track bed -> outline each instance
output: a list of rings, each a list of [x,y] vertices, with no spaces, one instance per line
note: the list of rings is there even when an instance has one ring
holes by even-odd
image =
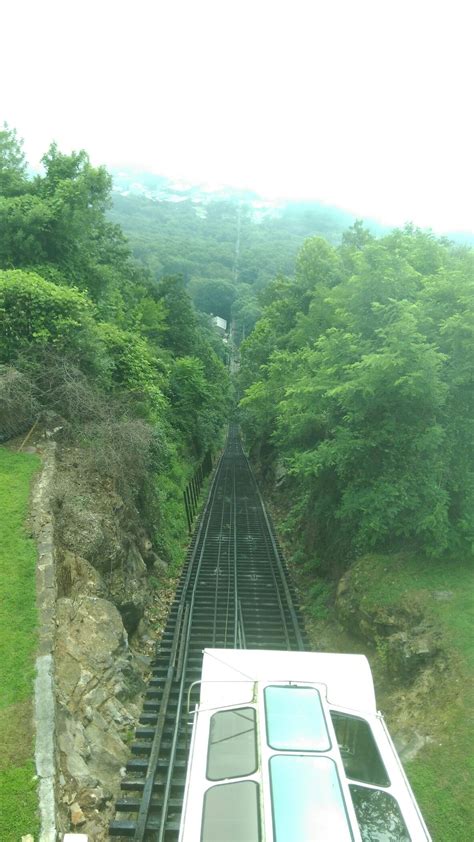
[[[241,445],[237,428],[231,428],[225,451],[217,467],[206,506],[198,523],[155,662],[125,779],[122,784],[123,798],[116,803],[117,816],[110,826],[110,835],[114,838],[175,842],[178,838],[190,735],[188,710],[188,690],[192,683],[200,679],[203,647],[291,650],[305,649],[305,641],[290,581],[263,502]]]

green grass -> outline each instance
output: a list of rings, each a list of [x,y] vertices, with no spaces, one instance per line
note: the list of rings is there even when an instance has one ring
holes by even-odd
[[[468,560],[425,560],[406,555],[388,556],[371,555],[358,560],[355,576],[357,590],[363,594],[362,605],[380,605],[419,608],[442,633],[442,645],[447,658],[446,675],[441,675],[433,692],[425,702],[424,721],[432,739],[411,762],[406,764],[406,771],[428,826],[435,842],[471,842],[474,838],[474,731],[473,727],[474,691],[474,579],[472,562]]]
[[[37,799],[35,772],[33,760],[21,766],[16,766],[0,772],[0,839],[4,842],[19,842],[21,836],[31,832],[36,837],[39,827],[36,815]]]
[[[474,613],[474,567],[472,559],[461,559],[456,561],[447,559],[423,559],[403,554],[391,556],[368,555],[357,563],[358,576],[364,579],[365,597],[369,604],[389,605],[406,602],[420,606],[433,620],[441,625],[448,644],[465,659],[474,673],[474,649],[473,645]],[[449,598],[438,598],[444,594]]]
[[[161,474],[158,479],[159,519],[156,532],[156,541],[159,553],[169,564],[170,575],[174,576],[180,573],[189,541],[189,534],[183,498],[183,491],[193,477],[196,468],[195,464],[188,466],[175,459],[171,464],[168,475]],[[198,515],[208,495],[212,474],[204,478],[200,492],[196,515]]]
[[[4,842],[18,842],[22,834],[33,833],[38,829],[36,782],[34,777],[31,708],[33,685],[37,619],[35,589],[35,570],[36,550],[34,541],[27,535],[25,527],[31,478],[39,465],[39,457],[27,454],[17,454],[0,446],[0,661],[1,669],[0,696],[0,744],[2,748],[0,755],[0,839]]]
[[[173,573],[177,573],[180,569],[184,559],[186,542],[188,534],[183,498],[183,490],[187,482],[185,467],[176,456],[171,461],[167,474],[160,474],[157,480],[158,485],[157,492],[159,503],[159,518],[156,524],[156,532],[155,536],[159,554],[168,562]]]
[[[466,704],[446,720],[444,732],[440,736],[443,742],[425,747],[416,759],[406,764],[406,771],[420,807],[435,842],[472,842],[474,835],[474,805],[473,776],[474,772],[472,756],[473,748],[472,721],[469,726],[466,720],[473,701],[470,705]]]

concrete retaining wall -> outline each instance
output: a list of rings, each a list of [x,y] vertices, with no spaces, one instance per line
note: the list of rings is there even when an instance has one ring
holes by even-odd
[[[51,509],[51,497],[53,486],[55,467],[55,442],[47,442],[41,449],[43,468],[35,483],[32,495],[32,514],[33,530],[37,543],[38,555],[36,573],[36,586],[38,613],[38,653],[36,661],[36,669],[34,715],[36,736],[35,755],[36,769],[39,781],[39,804],[41,823],[39,842],[56,842],[55,753],[55,708],[53,651],[56,593],[55,565],[53,535],[53,517]]]

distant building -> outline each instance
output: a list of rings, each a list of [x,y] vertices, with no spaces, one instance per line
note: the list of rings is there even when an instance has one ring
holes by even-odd
[[[212,319],[213,324],[215,325],[221,335],[224,336],[227,332],[227,321],[222,318],[217,316],[213,316]]]

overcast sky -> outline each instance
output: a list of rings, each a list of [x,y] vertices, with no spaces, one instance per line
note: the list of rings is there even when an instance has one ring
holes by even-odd
[[[14,0],[1,4],[0,115],[24,137],[27,157],[34,166],[54,138],[63,152],[85,147],[95,164],[133,165],[166,175],[252,188],[271,197],[315,198],[394,225],[409,221],[438,230],[474,230],[473,55],[474,4],[469,0],[199,0]]]

